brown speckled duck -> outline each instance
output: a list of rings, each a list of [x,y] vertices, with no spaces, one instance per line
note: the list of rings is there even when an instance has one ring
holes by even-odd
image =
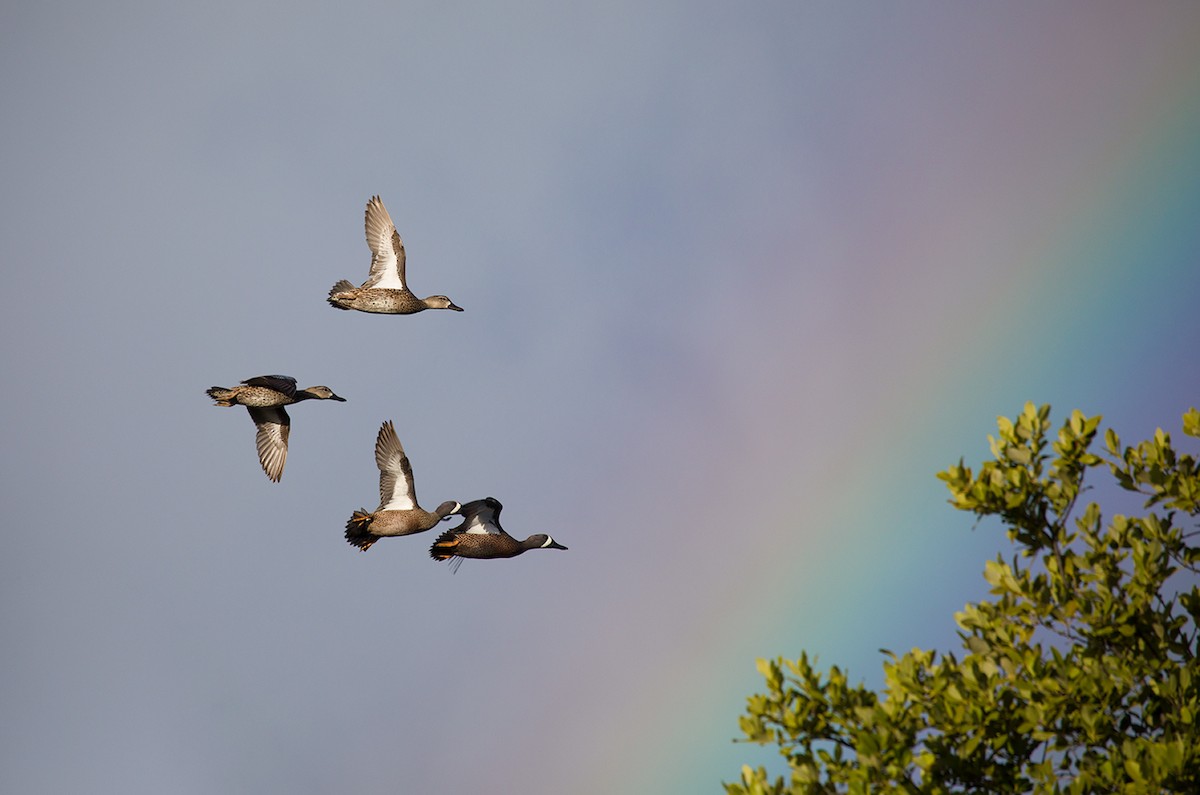
[[[245,406],[257,428],[256,443],[260,464],[271,481],[280,481],[287,457],[290,419],[284,407],[309,399],[346,401],[326,386],[313,386],[299,391],[295,378],[281,375],[264,375],[242,381],[241,385],[230,388],[214,386],[205,391],[215,401],[215,405],[229,407],[237,405]]]
[[[492,496],[462,505],[460,511],[464,520],[462,524],[442,533],[430,547],[430,555],[434,560],[441,561],[452,559],[451,567],[455,572],[464,558],[490,559],[495,558],[510,558],[532,549],[568,549],[546,534],[536,534],[519,541],[506,533],[498,522],[503,505]]]
[[[379,196],[373,196],[367,204],[365,214],[365,229],[367,243],[372,252],[372,260],[368,279],[357,289],[349,280],[340,280],[331,289],[327,301],[338,309],[387,314],[410,314],[429,309],[463,310],[444,295],[435,295],[422,299],[411,292],[406,284],[404,244]]]
[[[431,529],[441,521],[458,512],[462,506],[456,501],[445,501],[432,513],[419,507],[416,498],[412,467],[396,434],[392,421],[383,422],[378,434],[375,449],[376,464],[380,472],[380,505],[372,514],[363,509],[355,511],[346,525],[345,539],[364,552],[381,538],[414,534]]]

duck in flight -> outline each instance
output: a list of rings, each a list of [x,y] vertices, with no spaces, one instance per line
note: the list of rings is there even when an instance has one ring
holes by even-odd
[[[465,558],[489,559],[514,557],[532,549],[568,549],[546,534],[536,534],[519,541],[505,532],[498,521],[503,505],[492,496],[467,503],[461,507],[460,512],[464,520],[462,524],[442,533],[431,546],[430,555],[435,561],[452,560],[451,565],[455,572]]]
[[[364,552],[381,538],[407,535],[426,531],[460,510],[461,506],[457,501],[444,501],[432,513],[423,509],[417,504],[412,466],[397,436],[392,422],[388,420],[383,423],[378,433],[375,449],[375,460],[380,473],[379,487],[380,503],[375,512],[368,512],[364,509],[356,510],[346,525],[345,539]]]
[[[435,295],[419,299],[407,286],[405,267],[405,249],[401,238],[380,197],[374,195],[367,204],[365,214],[366,241],[372,253],[369,278],[357,288],[348,280],[340,280],[331,288],[327,301],[335,308],[385,314],[410,314],[430,309],[447,309],[462,312],[462,308],[456,305],[446,295]]]
[[[346,401],[326,386],[314,386],[298,390],[296,379],[282,375],[264,375],[242,381],[241,385],[230,388],[214,386],[205,391],[219,406],[245,405],[257,429],[256,444],[261,466],[271,481],[279,482],[287,458],[290,418],[284,407],[309,399]]]

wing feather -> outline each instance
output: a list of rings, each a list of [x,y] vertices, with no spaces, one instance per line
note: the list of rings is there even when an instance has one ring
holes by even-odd
[[[410,462],[395,432],[392,421],[388,420],[383,423],[378,434],[375,453],[376,463],[380,473],[380,507],[376,510],[414,510],[417,506],[413,473]]]
[[[249,407],[248,411],[257,428],[256,445],[261,466],[269,478],[276,483],[280,480],[286,461],[290,428],[290,419],[283,406],[272,407]]]
[[[499,523],[499,516],[502,506],[498,501],[489,498],[470,502],[463,506],[460,512],[465,521],[454,530],[457,532],[475,534],[506,534]]]
[[[405,290],[405,252],[403,243],[392,220],[379,196],[374,196],[367,204],[365,215],[365,230],[367,243],[372,253],[371,267],[368,280],[362,284],[362,288],[397,289]]]
[[[297,387],[297,383],[295,378],[283,375],[263,375],[244,380],[242,383],[249,386],[256,386],[268,388],[284,394],[290,397],[294,397]]]

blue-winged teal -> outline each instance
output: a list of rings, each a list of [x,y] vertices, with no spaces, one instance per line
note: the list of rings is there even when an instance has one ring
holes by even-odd
[[[460,512],[464,519],[463,523],[442,533],[430,548],[431,558],[441,561],[453,558],[452,568],[456,571],[463,558],[489,559],[494,558],[510,558],[532,549],[568,549],[546,534],[534,534],[522,541],[517,540],[505,532],[498,521],[503,505],[492,496],[467,503],[461,507]]]
[[[369,278],[357,289],[349,280],[340,280],[331,289],[327,300],[334,307],[347,310],[356,310],[370,313],[409,314],[429,309],[446,309],[464,311],[445,295],[435,295],[422,299],[413,294],[406,285],[404,244],[379,196],[373,196],[367,204],[365,214],[366,241],[372,253]]]
[[[284,406],[311,399],[346,401],[326,386],[314,386],[298,391],[295,378],[281,375],[267,375],[247,379],[238,386],[227,388],[215,386],[205,391],[220,406],[245,405],[257,429],[256,444],[261,466],[271,481],[280,481],[287,456],[290,420]]]
[[[431,529],[440,521],[459,511],[461,507],[457,501],[445,501],[432,513],[419,507],[416,499],[412,467],[396,434],[391,420],[383,422],[378,434],[375,449],[376,464],[380,472],[380,505],[372,514],[363,509],[355,511],[346,525],[345,540],[365,552],[380,538],[413,534]]]

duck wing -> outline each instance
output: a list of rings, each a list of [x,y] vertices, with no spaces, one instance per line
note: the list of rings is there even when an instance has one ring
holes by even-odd
[[[280,480],[286,461],[290,428],[290,418],[282,405],[270,407],[248,407],[249,413],[257,428],[256,445],[261,466],[269,478],[276,483]]]
[[[503,506],[493,498],[478,499],[463,505],[460,512],[464,519],[463,523],[449,531],[458,534],[462,533],[475,534],[507,535],[499,523],[499,516]]]
[[[412,510],[418,507],[411,464],[395,432],[392,421],[388,420],[383,423],[378,434],[375,453],[376,463],[380,473],[380,507],[376,510]]]
[[[265,387],[281,393],[290,398],[294,397],[297,390],[297,382],[295,378],[283,375],[263,375],[244,380],[242,383],[249,386]]]
[[[390,216],[379,196],[375,196],[368,202],[365,213],[365,230],[367,243],[372,253],[372,258],[368,280],[361,285],[362,288],[396,289],[405,290],[405,252],[403,243]]]

